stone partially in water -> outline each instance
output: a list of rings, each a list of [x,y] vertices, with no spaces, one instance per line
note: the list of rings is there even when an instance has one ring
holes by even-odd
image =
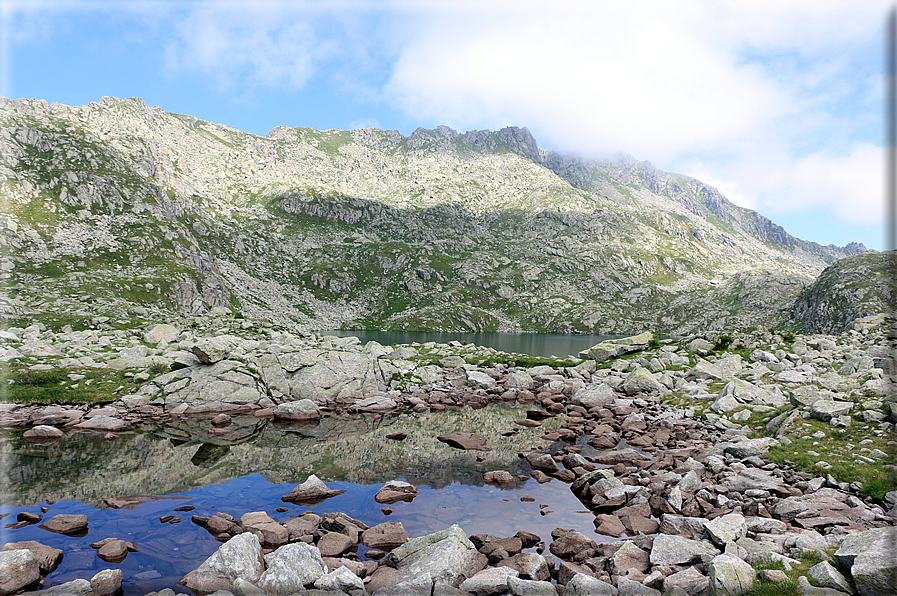
[[[361,543],[370,548],[381,550],[390,550],[399,546],[408,541],[409,537],[406,530],[401,522],[383,522],[364,531],[361,537]]]
[[[403,481],[393,480],[385,483],[375,495],[375,502],[383,504],[392,504],[401,501],[411,502],[418,494],[418,489],[413,485]]]
[[[17,549],[0,552],[0,594],[12,594],[38,581],[40,576],[40,569],[38,560],[29,549]]]
[[[78,533],[86,529],[88,525],[88,518],[86,515],[72,514],[60,514],[53,517],[39,526],[42,528],[52,532],[69,535]]]
[[[52,426],[44,425],[38,425],[24,432],[23,435],[23,439],[30,442],[51,442],[63,437],[64,435],[63,431]]]
[[[331,489],[315,475],[311,474],[305,482],[299,485],[288,494],[281,498],[282,501],[296,503],[319,502],[323,500],[346,492],[346,490]]]
[[[319,407],[312,401],[308,399],[301,399],[296,401],[288,402],[280,404],[273,408],[273,415],[275,420],[294,421],[313,421],[320,420],[322,416]]]

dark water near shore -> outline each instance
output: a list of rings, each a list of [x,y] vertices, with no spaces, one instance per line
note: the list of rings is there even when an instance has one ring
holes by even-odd
[[[0,523],[14,522],[17,513],[27,511],[50,517],[62,513],[87,514],[90,528],[84,537],[67,537],[34,526],[0,530],[3,542],[34,540],[66,551],[62,565],[47,578],[47,586],[90,576],[105,568],[123,569],[125,596],[138,595],[168,587],[178,590],[175,582],[211,555],[222,544],[190,520],[192,515],[210,516],[221,510],[238,518],[249,511],[264,511],[280,522],[309,510],[319,513],[342,511],[370,525],[400,520],[412,538],[459,524],[468,535],[482,532],[509,537],[519,530],[534,532],[549,545],[552,528],[575,528],[599,542],[609,540],[594,533],[593,516],[569,490],[569,485],[556,480],[539,486],[533,479],[504,487],[483,484],[482,473],[491,470],[507,470],[514,474],[528,474],[529,468],[516,454],[535,446],[562,449],[565,443],[550,444],[539,437],[547,430],[555,429],[565,422],[563,416],[546,420],[542,429],[519,428],[512,420],[525,417],[525,407],[496,404],[480,410],[450,408],[443,413],[403,414],[327,417],[315,426],[282,425],[248,417],[234,419],[234,432],[225,437],[210,436],[208,419],[180,420],[167,425],[148,425],[121,433],[118,441],[104,442],[98,433],[69,430],[63,440],[40,446],[21,441],[21,433],[4,433],[0,442],[0,462],[8,477],[0,479],[0,509],[11,514]],[[311,507],[285,503],[280,499],[311,473],[347,492]],[[420,487],[418,498],[388,506],[394,512],[387,516],[373,497],[383,482],[402,478]],[[88,544],[113,536],[133,542],[141,552],[130,553],[122,563],[106,563]],[[477,432],[488,438],[489,452],[461,452],[435,440],[444,432]],[[102,503],[105,498],[135,495],[166,496],[127,510],[109,509]],[[409,437],[401,442],[385,439],[386,433],[405,432]],[[163,515],[179,516],[181,524],[159,523]],[[582,437],[579,442],[585,454],[594,453]],[[172,510],[185,504],[197,509],[181,513]],[[521,502],[523,495],[533,497],[534,502]],[[366,547],[359,545],[358,555],[363,558]],[[518,431],[515,436],[500,436],[508,431]]]
[[[443,344],[455,340],[491,348],[510,353],[517,353],[543,357],[556,357],[565,358],[569,355],[576,356],[579,352],[605,340],[621,336],[548,334],[530,333],[466,332],[415,332],[364,330],[350,330],[348,331],[331,331],[321,332],[322,335],[334,335],[340,337],[356,336],[363,343],[374,341],[386,345],[434,342]]]

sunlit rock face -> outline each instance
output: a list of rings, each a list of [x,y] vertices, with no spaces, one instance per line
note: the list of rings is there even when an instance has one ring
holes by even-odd
[[[609,334],[648,328],[685,332],[735,325],[779,326],[792,320],[795,299],[829,263],[866,250],[861,245],[826,247],[799,240],[757,213],[736,206],[706,184],[622,155],[606,161],[590,161],[541,149],[525,127],[460,134],[446,127],[416,131],[410,136],[374,129],[347,131],[276,127],[265,138],[147,105],[139,99],[107,98],[85,106],[67,106],[26,99],[0,101],[0,192],[9,199],[0,234],[11,258],[0,266],[0,275],[19,293],[4,307],[12,314],[46,311],[48,299],[78,317],[98,316],[97,308],[85,308],[80,295],[103,296],[102,315],[113,319],[135,306],[200,315],[221,307],[300,330],[348,326],[383,329],[576,331]],[[814,297],[796,315],[813,321],[829,311]],[[853,306],[847,316],[862,316],[863,306]]]

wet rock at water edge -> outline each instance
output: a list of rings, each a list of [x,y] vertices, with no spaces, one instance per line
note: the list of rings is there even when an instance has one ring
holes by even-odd
[[[392,504],[401,501],[411,502],[418,494],[417,487],[409,483],[398,480],[393,480],[385,483],[378,491],[375,496],[375,502],[382,504]]]
[[[295,401],[283,403],[274,407],[273,414],[275,420],[283,421],[310,422],[320,420],[322,416],[320,409],[314,402],[308,399],[303,399]]]
[[[86,532],[88,524],[88,518],[86,515],[66,514],[60,514],[53,517],[39,526],[44,529],[56,533],[68,535],[75,535],[82,532]]]
[[[305,482],[299,485],[288,494],[281,498],[282,501],[296,503],[316,503],[328,498],[347,492],[346,490],[332,489],[330,488],[314,474],[311,474]]]
[[[485,451],[491,451],[491,447],[486,447],[486,438],[474,433],[456,432],[458,433],[449,433],[437,436],[437,440],[455,448],[466,450]]]
[[[23,435],[23,439],[30,442],[40,443],[45,442],[51,442],[62,438],[64,435],[63,431],[52,426],[44,425],[38,425],[24,432]]]
[[[361,542],[367,547],[378,550],[390,550],[399,546],[410,540],[407,532],[401,522],[384,522],[368,529],[363,532],[361,536]],[[369,559],[370,557],[370,551],[367,552]]]

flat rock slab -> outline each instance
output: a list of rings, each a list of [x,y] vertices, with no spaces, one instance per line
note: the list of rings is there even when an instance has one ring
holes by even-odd
[[[390,550],[403,544],[409,540],[407,532],[401,522],[384,522],[368,529],[363,532],[361,537],[361,541],[365,546],[379,550]]]
[[[88,518],[86,515],[66,514],[60,514],[53,517],[39,526],[42,528],[52,532],[69,535],[78,533],[87,529],[88,523]]]
[[[457,433],[449,433],[437,436],[437,440],[455,448],[466,450],[486,451],[490,451],[493,449],[486,446],[486,439],[478,434],[472,433],[466,433],[461,432]]]

